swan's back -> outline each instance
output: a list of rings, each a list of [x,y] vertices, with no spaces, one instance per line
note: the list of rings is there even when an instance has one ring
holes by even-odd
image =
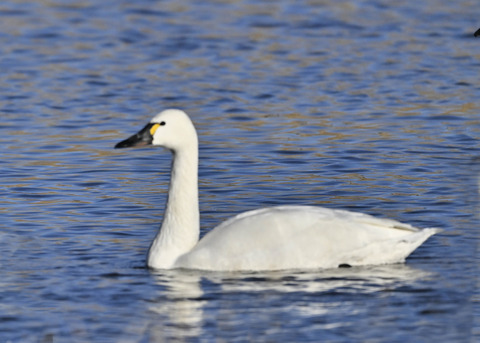
[[[308,206],[281,206],[246,212],[229,219],[211,231],[189,252],[177,260],[176,267],[215,270],[266,270],[320,268],[335,268],[341,265],[360,265],[394,263],[403,262],[407,256],[428,238],[435,233],[437,229],[428,229],[420,230],[410,225],[387,219],[379,219],[366,214]]]

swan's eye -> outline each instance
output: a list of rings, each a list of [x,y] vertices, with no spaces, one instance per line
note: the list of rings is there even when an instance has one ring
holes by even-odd
[[[162,126],[166,125],[166,124],[163,120],[160,124],[160,126]]]

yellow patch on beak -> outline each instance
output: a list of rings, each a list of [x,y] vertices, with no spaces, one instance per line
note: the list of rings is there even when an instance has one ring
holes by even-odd
[[[153,136],[156,131],[160,125],[160,124],[157,123],[153,125],[150,129],[150,134]]]

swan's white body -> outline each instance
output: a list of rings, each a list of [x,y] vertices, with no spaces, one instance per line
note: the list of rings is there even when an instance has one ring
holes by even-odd
[[[195,128],[187,115],[181,110],[167,110],[157,114],[141,132],[116,145],[120,148],[141,144],[159,145],[170,149],[173,153],[171,178],[167,204],[162,225],[149,250],[147,261],[149,267],[159,269],[181,268],[226,271],[249,270],[249,271],[318,268],[335,268],[342,265],[352,266],[403,262],[407,256],[438,230],[433,228],[420,230],[410,225],[387,219],[379,219],[366,214],[308,206],[282,206],[245,212],[226,221],[209,232],[199,241],[198,181],[198,142]]]

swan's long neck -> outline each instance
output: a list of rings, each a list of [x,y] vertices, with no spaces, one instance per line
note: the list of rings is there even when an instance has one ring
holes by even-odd
[[[172,169],[167,203],[162,225],[151,246],[148,255],[147,263],[149,267],[171,269],[178,257],[188,252],[195,246],[199,239],[200,224],[199,219],[198,190],[198,143],[196,142],[189,147],[177,152],[173,152],[172,157]]]

